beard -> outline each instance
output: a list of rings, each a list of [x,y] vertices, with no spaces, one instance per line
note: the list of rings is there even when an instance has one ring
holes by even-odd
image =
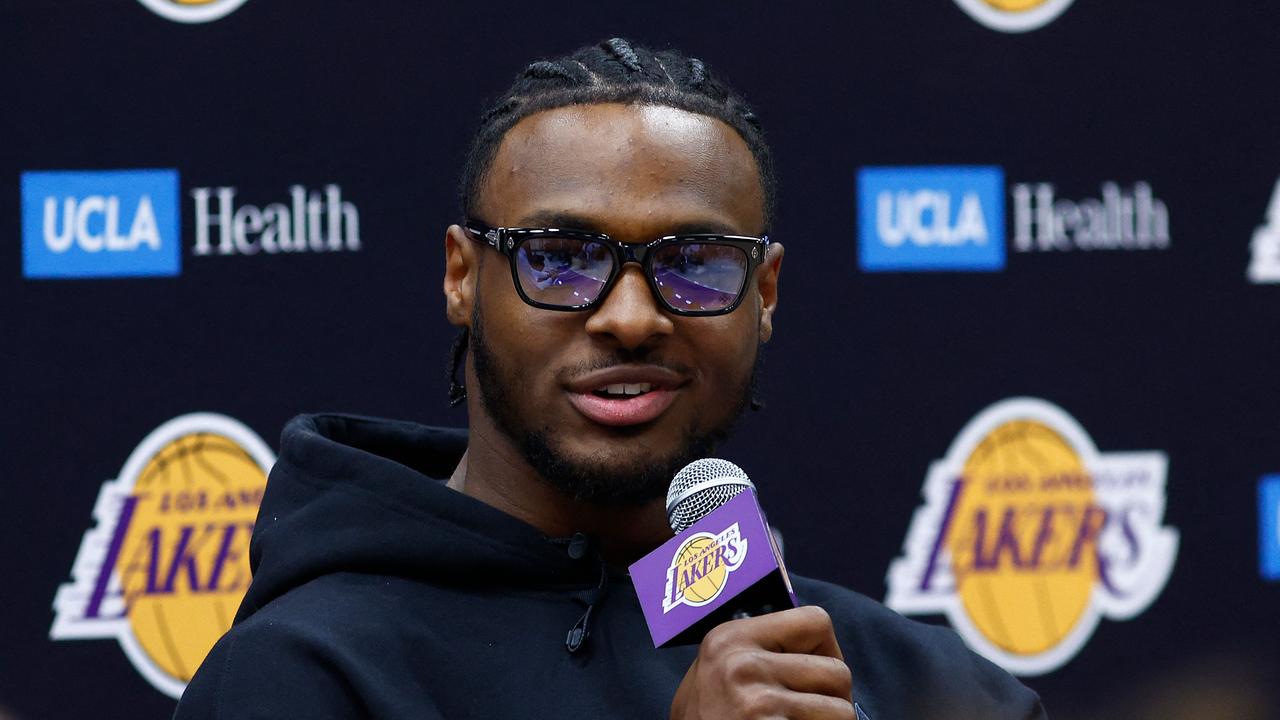
[[[680,441],[673,447],[665,449],[648,447],[629,437],[640,433],[618,428],[616,452],[583,458],[569,456],[551,424],[540,424],[517,400],[523,379],[493,353],[486,340],[482,313],[477,302],[473,314],[469,348],[478,385],[481,404],[498,429],[512,441],[525,460],[545,483],[569,498],[598,505],[623,507],[643,505],[665,496],[673,476],[688,463],[707,456],[728,437],[755,394],[760,353],[758,344],[750,372],[727,396],[730,405],[724,420],[704,428],[701,407],[696,411],[679,435]],[[619,349],[613,356],[576,370],[589,371],[626,363],[666,364],[654,353],[647,351],[633,352]]]

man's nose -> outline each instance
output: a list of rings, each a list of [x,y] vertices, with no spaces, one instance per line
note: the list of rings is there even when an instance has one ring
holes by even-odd
[[[623,268],[617,280],[609,293],[595,310],[591,312],[586,324],[587,331],[592,334],[612,336],[624,349],[634,350],[649,342],[672,333],[674,329],[672,318],[656,301],[640,266],[629,262]]]

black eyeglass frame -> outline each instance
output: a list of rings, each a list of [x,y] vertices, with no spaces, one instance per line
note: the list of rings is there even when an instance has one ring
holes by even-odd
[[[663,236],[646,243],[625,243],[603,233],[559,228],[495,227],[468,218],[462,226],[472,237],[507,256],[514,286],[523,301],[533,307],[556,311],[576,312],[590,309],[607,297],[626,263],[633,262],[640,264],[647,282],[659,306],[677,315],[701,317],[723,315],[733,312],[741,303],[754,272],[764,260],[765,251],[770,242],[768,234],[757,237],[709,233],[680,234]],[[598,243],[612,252],[615,264],[596,298],[581,305],[569,306],[543,303],[530,298],[523,289],[517,265],[517,250],[525,240],[547,236],[552,236]],[[694,311],[674,307],[663,298],[654,275],[650,260],[656,250],[673,244],[697,243],[732,246],[744,251],[748,261],[742,284],[733,302],[722,309]]]

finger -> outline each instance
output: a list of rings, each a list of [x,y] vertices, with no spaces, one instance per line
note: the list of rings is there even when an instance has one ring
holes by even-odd
[[[771,670],[775,681],[794,692],[817,694],[848,700],[852,698],[852,672],[843,660],[824,656],[787,653],[789,654],[774,654],[771,658]]]
[[[759,698],[754,707],[749,707],[746,716],[753,717],[785,718],[787,720],[857,720],[852,701],[827,696],[783,691]]]
[[[853,705],[850,700],[821,695],[807,694],[799,694],[796,709],[788,716],[789,720],[857,720]]]
[[[819,655],[843,660],[843,655],[836,640],[830,617],[826,611],[816,606],[806,606],[732,622],[744,623],[744,630],[749,630],[761,647],[777,652]]]

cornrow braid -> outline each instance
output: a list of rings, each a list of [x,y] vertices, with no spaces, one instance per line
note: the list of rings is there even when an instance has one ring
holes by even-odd
[[[759,120],[742,97],[716,78],[701,59],[686,56],[675,50],[652,51],[621,38],[611,38],[598,44],[581,48],[566,57],[532,62],[516,78],[512,86],[483,113],[466,158],[460,184],[461,211],[470,216],[503,137],[518,121],[538,112],[571,105],[614,103],[667,106],[720,119],[731,127],[744,139],[755,159],[762,186],[766,227],[772,227],[776,192],[770,153]]]
[[[642,61],[629,42],[621,38],[612,38],[601,43],[601,47],[605,49],[609,54],[620,62],[631,72],[643,72]]]
[[[688,75],[690,85],[696,87],[700,85],[705,78],[705,67],[701,60],[696,58],[690,58],[688,66]]]

